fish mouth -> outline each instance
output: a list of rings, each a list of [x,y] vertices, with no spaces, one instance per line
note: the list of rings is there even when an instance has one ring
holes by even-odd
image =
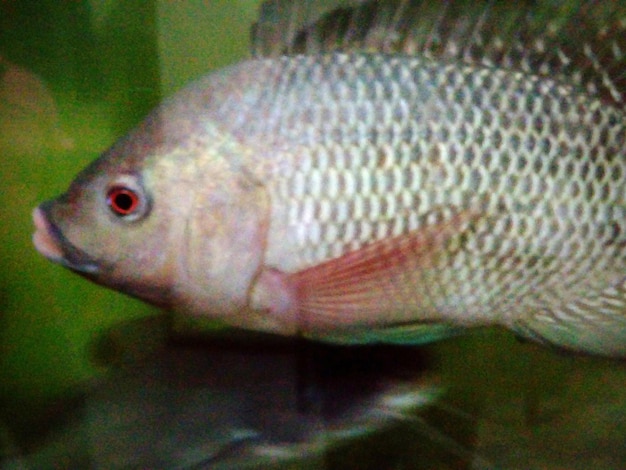
[[[33,235],[33,242],[38,252],[51,261],[64,266],[72,270],[82,274],[96,274],[99,270],[99,266],[96,261],[83,251],[76,247],[64,236],[59,228],[53,223],[49,219],[46,215],[46,210],[50,203],[45,203],[33,210],[33,221],[36,229]]]

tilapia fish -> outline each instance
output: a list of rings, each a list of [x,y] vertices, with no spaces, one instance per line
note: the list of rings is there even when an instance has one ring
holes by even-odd
[[[626,90],[626,18],[615,3],[587,2],[529,7],[522,4],[390,1],[361,3],[326,14],[307,15],[307,3],[274,1],[264,4],[253,32],[253,58],[206,76],[177,93],[79,175],[62,196],[35,209],[35,245],[42,254],[96,282],[178,312],[215,318],[237,327],[339,342],[417,343],[434,340],[476,325],[502,325],[525,337],[570,349],[615,356],[626,354],[626,172],[624,94]]]

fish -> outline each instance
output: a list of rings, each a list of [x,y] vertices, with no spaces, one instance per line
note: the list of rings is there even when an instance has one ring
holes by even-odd
[[[143,349],[137,349],[135,335],[165,337],[167,320],[160,316],[118,325],[96,339],[93,345],[93,359],[110,370],[106,375],[87,385],[82,396],[73,397],[70,412],[56,419],[58,429],[42,442],[22,444],[5,468],[58,468],[61,461],[66,468],[155,468],[202,469],[283,468],[285,464],[306,461],[310,468],[363,468],[353,461],[358,450],[348,456],[344,465],[327,466],[324,462],[329,455],[375,436],[379,437],[404,425],[426,442],[447,443],[445,455],[456,453],[469,461],[477,458],[473,451],[427,423],[421,416],[444,394],[445,388],[430,369],[430,359],[424,350],[376,345],[356,348],[326,344],[308,344],[296,339],[278,342],[273,338],[250,334],[196,338],[178,338]],[[378,458],[388,462],[390,457],[381,443]],[[402,461],[402,455],[393,455],[393,460]]]
[[[353,2],[325,14],[310,6],[316,2],[276,1],[264,2],[252,31],[252,57],[198,79],[176,93],[78,175],[63,195],[34,209],[34,245],[43,256],[97,283],[190,318],[211,318],[237,328],[346,344],[423,344],[484,326],[507,328],[519,337],[569,351],[618,357],[626,355],[626,121],[624,111],[626,48],[626,15],[619,5],[591,1],[513,5],[490,2],[399,1]]]

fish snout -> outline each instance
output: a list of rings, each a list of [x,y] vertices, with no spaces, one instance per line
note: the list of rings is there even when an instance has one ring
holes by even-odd
[[[36,230],[32,237],[33,243],[38,252],[51,261],[59,263],[65,258],[59,240],[54,237],[51,230],[44,211],[40,205],[33,210],[33,221]]]
[[[97,273],[100,269],[98,263],[86,253],[72,244],[63,234],[61,230],[50,220],[47,214],[48,208],[51,202],[47,202],[42,204],[33,210],[33,221],[36,229],[32,239],[35,246],[38,252],[51,261],[59,264],[85,275]]]

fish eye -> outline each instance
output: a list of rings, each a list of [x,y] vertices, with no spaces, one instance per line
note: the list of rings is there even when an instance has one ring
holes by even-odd
[[[128,175],[123,175],[110,183],[106,189],[105,198],[105,202],[108,209],[116,218],[129,222],[137,220],[145,216],[149,211],[149,201],[141,185],[137,179]]]
[[[124,217],[134,214],[138,210],[140,203],[140,196],[133,190],[123,186],[115,186],[110,188],[107,195],[107,204],[114,214],[119,216]]]

